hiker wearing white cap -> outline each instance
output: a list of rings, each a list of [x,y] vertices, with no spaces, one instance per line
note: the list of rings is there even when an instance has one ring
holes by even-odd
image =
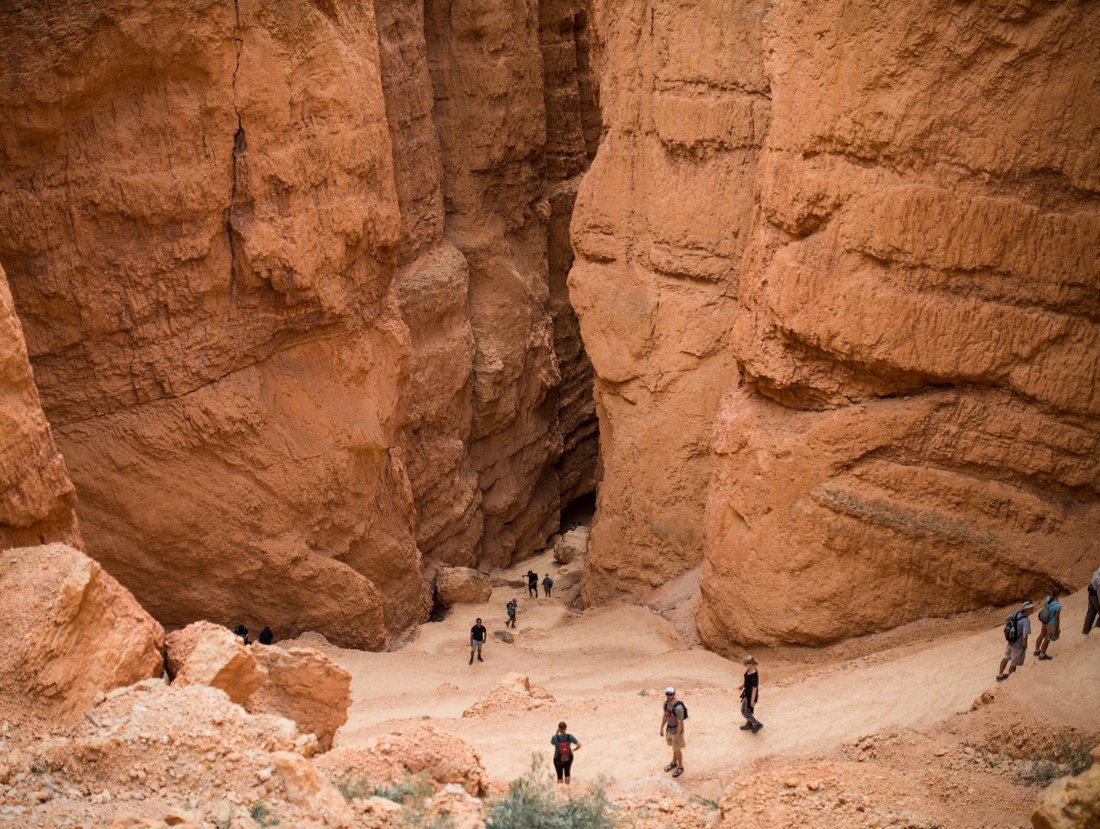
[[[1000,665],[996,680],[1000,682],[1008,678],[1018,667],[1023,665],[1027,649],[1027,641],[1031,631],[1029,616],[1035,605],[1029,600],[1023,603],[1020,609],[1009,615],[1004,628],[1004,634],[1006,641],[1005,653]]]
[[[665,689],[666,699],[663,706],[661,721],[660,734],[665,737],[667,745],[673,749],[672,760],[664,769],[666,772],[671,771],[673,777],[679,777],[683,772],[682,750],[685,745],[685,721],[688,715],[684,703],[676,699],[676,689],[671,686]]]

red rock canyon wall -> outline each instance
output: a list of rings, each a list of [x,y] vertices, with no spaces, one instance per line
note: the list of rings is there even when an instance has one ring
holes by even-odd
[[[641,598],[652,585],[702,562],[699,630],[706,644],[724,651],[739,643],[818,643],[1035,594],[1050,580],[1074,585],[1095,562],[1100,516],[1100,117],[1100,7],[1085,2],[699,2],[595,3],[594,22],[606,50],[600,89],[609,130],[579,199],[573,227],[579,258],[570,279],[596,375],[605,472],[584,587],[590,602],[622,592]]]
[[[272,626],[284,634],[315,628],[339,643],[375,647],[428,613],[434,563],[505,562],[538,546],[556,524],[561,497],[594,485],[592,469],[558,479],[559,463],[570,470],[569,435],[593,429],[573,391],[558,393],[562,367],[583,376],[583,351],[553,337],[563,309],[551,306],[548,261],[550,198],[565,177],[547,158],[587,153],[585,138],[546,124],[545,100],[561,88],[586,86],[584,60],[544,81],[538,9],[464,3],[386,4],[209,2],[162,8],[116,0],[91,7],[49,3],[4,11],[0,39],[0,262],[7,269],[46,415],[71,471],[87,549],[161,621],[175,626],[200,618]],[[550,16],[573,32],[577,9],[560,5]],[[565,48],[584,47],[583,20]]]

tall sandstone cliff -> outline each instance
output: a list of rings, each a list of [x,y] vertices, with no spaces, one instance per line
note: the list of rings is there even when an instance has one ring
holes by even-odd
[[[271,626],[284,635],[315,628],[339,643],[381,648],[390,635],[427,616],[435,564],[504,563],[539,546],[556,524],[561,501],[594,487],[593,405],[570,382],[587,372],[571,310],[562,304],[568,210],[557,194],[575,185],[595,141],[546,102],[588,91],[585,22],[579,3],[378,2],[195,2],[162,6],[113,0],[95,4],[30,3],[0,11],[0,261],[6,269],[47,418],[72,475],[85,545],[161,621],[175,626],[200,618]],[[544,73],[543,44],[559,60]]]
[[[573,230],[579,257],[570,281],[595,372],[605,471],[583,593],[589,602],[624,594],[639,598],[666,579],[701,565],[700,635],[717,650],[748,643],[818,643],[1036,594],[1050,581],[1075,586],[1100,560],[1100,146],[1100,6],[1085,2],[723,2],[597,2],[592,19],[601,50],[600,87],[608,133],[579,196]]]

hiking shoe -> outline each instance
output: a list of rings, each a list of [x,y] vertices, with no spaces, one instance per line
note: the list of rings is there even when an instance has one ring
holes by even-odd
[[[1035,656],[1037,657],[1041,655],[1040,653],[1041,652],[1037,650],[1033,652],[1033,656]]]
[[[1053,658],[1052,656],[1045,654],[1040,654],[1038,657],[1039,660],[1044,661],[1052,660]]]
[[[677,768],[675,763],[673,762],[674,763],[670,763],[664,767],[664,771],[667,772],[672,771],[676,768]]]
[[[683,767],[676,767],[673,771],[671,776],[675,778],[681,776],[684,771]]]
[[[752,733],[756,733],[763,728],[763,724],[761,723],[756,723],[752,728]]]
[[[469,661],[469,665],[472,665],[474,660],[472,656]]]
[[[484,661],[481,655],[478,655],[477,658],[478,661]]]
[[[996,676],[996,680],[997,682],[1001,682],[1007,679],[1008,678],[1008,674],[1000,674]]]
[[[752,730],[753,726],[751,724],[747,723],[739,727],[739,729],[745,731]]]

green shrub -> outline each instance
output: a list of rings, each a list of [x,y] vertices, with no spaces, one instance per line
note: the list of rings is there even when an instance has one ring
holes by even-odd
[[[268,805],[261,801],[257,801],[250,807],[250,814],[252,818],[259,826],[266,827],[278,825],[280,821]]]
[[[560,799],[554,789],[554,783],[545,772],[541,756],[535,755],[530,771],[512,782],[506,795],[489,805],[485,829],[592,829],[613,829],[617,823],[612,813],[614,807],[607,798],[605,784],[601,781],[587,788],[583,793]]]

